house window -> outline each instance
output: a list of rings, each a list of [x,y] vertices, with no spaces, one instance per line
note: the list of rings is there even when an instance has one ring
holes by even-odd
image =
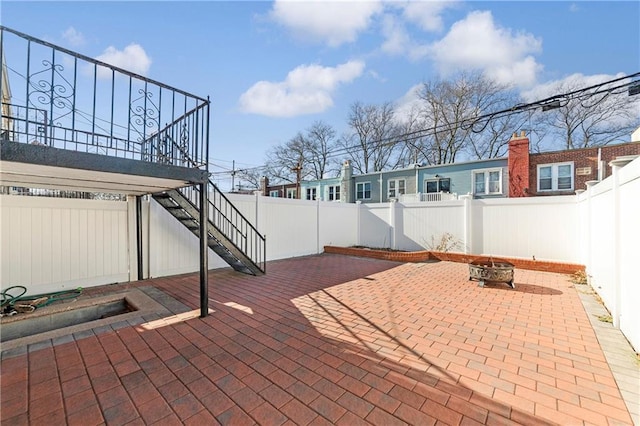
[[[405,194],[405,179],[397,179],[393,180],[389,180],[388,183],[388,195],[387,193],[388,198],[395,198],[400,195]]]
[[[272,190],[269,192],[269,196],[272,197],[279,197],[279,190]]]
[[[487,170],[477,171],[473,173],[474,179],[474,194],[479,195],[494,195],[502,193],[502,169],[489,169]]]
[[[438,179],[429,179],[425,180],[425,184],[424,184],[427,193],[446,192],[446,193],[450,192],[450,178],[440,178]]]
[[[369,182],[362,182],[356,184],[356,199],[371,199],[371,183]]]
[[[568,162],[566,163],[562,163],[539,165],[537,166],[538,186],[537,190],[540,192],[548,191],[569,190],[573,190],[574,186],[574,174],[573,172],[574,166],[573,162]]]
[[[313,188],[306,188],[306,199],[309,200],[316,200],[317,194],[317,188],[315,187],[311,187]]]
[[[286,193],[286,197],[290,199],[296,199],[297,197],[297,192],[296,188],[287,188]]]
[[[340,188],[339,184],[334,186],[329,186],[328,189],[328,200],[331,201],[339,201],[340,199]]]

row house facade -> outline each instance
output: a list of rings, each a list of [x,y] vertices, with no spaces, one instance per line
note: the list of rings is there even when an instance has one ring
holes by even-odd
[[[590,181],[600,181],[611,175],[612,171],[608,164],[615,159],[626,158],[630,159],[640,156],[640,132],[636,131],[632,136],[632,142],[596,147],[537,153],[529,153],[529,140],[523,133],[519,136],[514,134],[509,144],[508,162],[509,174],[509,197],[570,195],[578,191],[586,189],[586,183]]]
[[[339,176],[317,180],[301,181],[299,187],[295,184],[268,186],[268,179],[261,192],[267,196],[349,203],[357,202],[374,203],[395,201],[404,202],[421,202],[444,201],[457,199],[459,195],[469,194],[476,198],[524,197],[537,196],[569,195],[585,188],[585,182],[604,179],[611,174],[610,161],[623,157],[633,158],[640,155],[640,141],[636,140],[640,131],[635,131],[632,142],[600,147],[537,153],[530,153],[529,140],[524,133],[513,135],[509,142],[508,155],[504,157],[439,165],[422,166],[417,164],[407,168],[354,175],[351,163],[347,160],[343,163]]]

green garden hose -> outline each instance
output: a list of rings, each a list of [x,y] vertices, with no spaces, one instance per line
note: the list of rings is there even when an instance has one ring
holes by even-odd
[[[17,285],[10,287],[0,292],[1,299],[0,312],[2,314],[11,315],[16,312],[15,308],[18,304],[22,307],[27,306],[32,307],[31,312],[36,308],[46,306],[56,301],[71,299],[79,296],[82,292],[82,286],[72,290],[66,290],[55,292],[24,296],[27,291],[26,287]]]

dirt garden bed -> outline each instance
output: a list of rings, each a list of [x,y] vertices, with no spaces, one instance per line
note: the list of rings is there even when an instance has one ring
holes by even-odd
[[[469,263],[475,260],[489,257],[482,255],[475,255],[459,253],[430,251],[429,250],[419,251],[399,251],[387,249],[378,249],[359,246],[348,247],[324,246],[324,252],[329,253],[362,257],[401,262],[408,262],[415,263],[431,261],[449,261],[461,263]],[[512,263],[517,268],[522,269],[569,274],[573,274],[579,271],[584,271],[586,266],[578,264],[524,259],[500,256],[500,258]]]

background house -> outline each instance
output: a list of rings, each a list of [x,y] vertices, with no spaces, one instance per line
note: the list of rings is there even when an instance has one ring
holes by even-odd
[[[297,193],[297,183],[290,183],[275,185],[269,185],[269,179],[266,177],[261,177],[261,191],[263,196],[266,196],[278,198],[287,198],[294,199],[298,198]]]
[[[609,164],[612,160],[623,157],[633,158],[640,155],[640,141],[597,147],[538,153],[529,153],[529,140],[523,133],[519,136],[514,134],[509,144],[509,197],[571,195],[577,190],[584,190],[587,181],[601,181],[612,174]]]
[[[460,194],[473,194],[474,198],[484,198],[503,197],[507,196],[507,157],[490,159],[422,167],[418,169],[418,177],[419,181],[418,192],[425,194],[441,192]]]
[[[457,199],[458,195],[470,194],[475,198],[494,198],[562,195],[573,195],[576,190],[583,190],[587,181],[601,181],[612,174],[608,163],[616,158],[640,156],[640,130],[632,135],[633,142],[598,147],[539,153],[530,153],[529,139],[524,132],[514,133],[509,142],[508,157],[426,166],[416,165],[402,169],[369,173],[354,176],[352,166],[348,160],[344,162],[339,177],[301,181],[299,198],[309,200],[372,203],[396,201],[408,202],[443,201]],[[268,178],[263,188],[263,195],[274,197],[296,198],[296,184],[268,186]]]
[[[507,197],[508,191],[507,157],[493,159],[428,166],[415,165],[408,168],[370,173],[352,176],[352,166],[348,160],[343,163],[340,176],[333,178],[301,182],[301,198],[309,200],[373,203],[388,202],[395,200],[403,202],[442,201],[456,199],[458,194],[472,194],[477,198]]]

